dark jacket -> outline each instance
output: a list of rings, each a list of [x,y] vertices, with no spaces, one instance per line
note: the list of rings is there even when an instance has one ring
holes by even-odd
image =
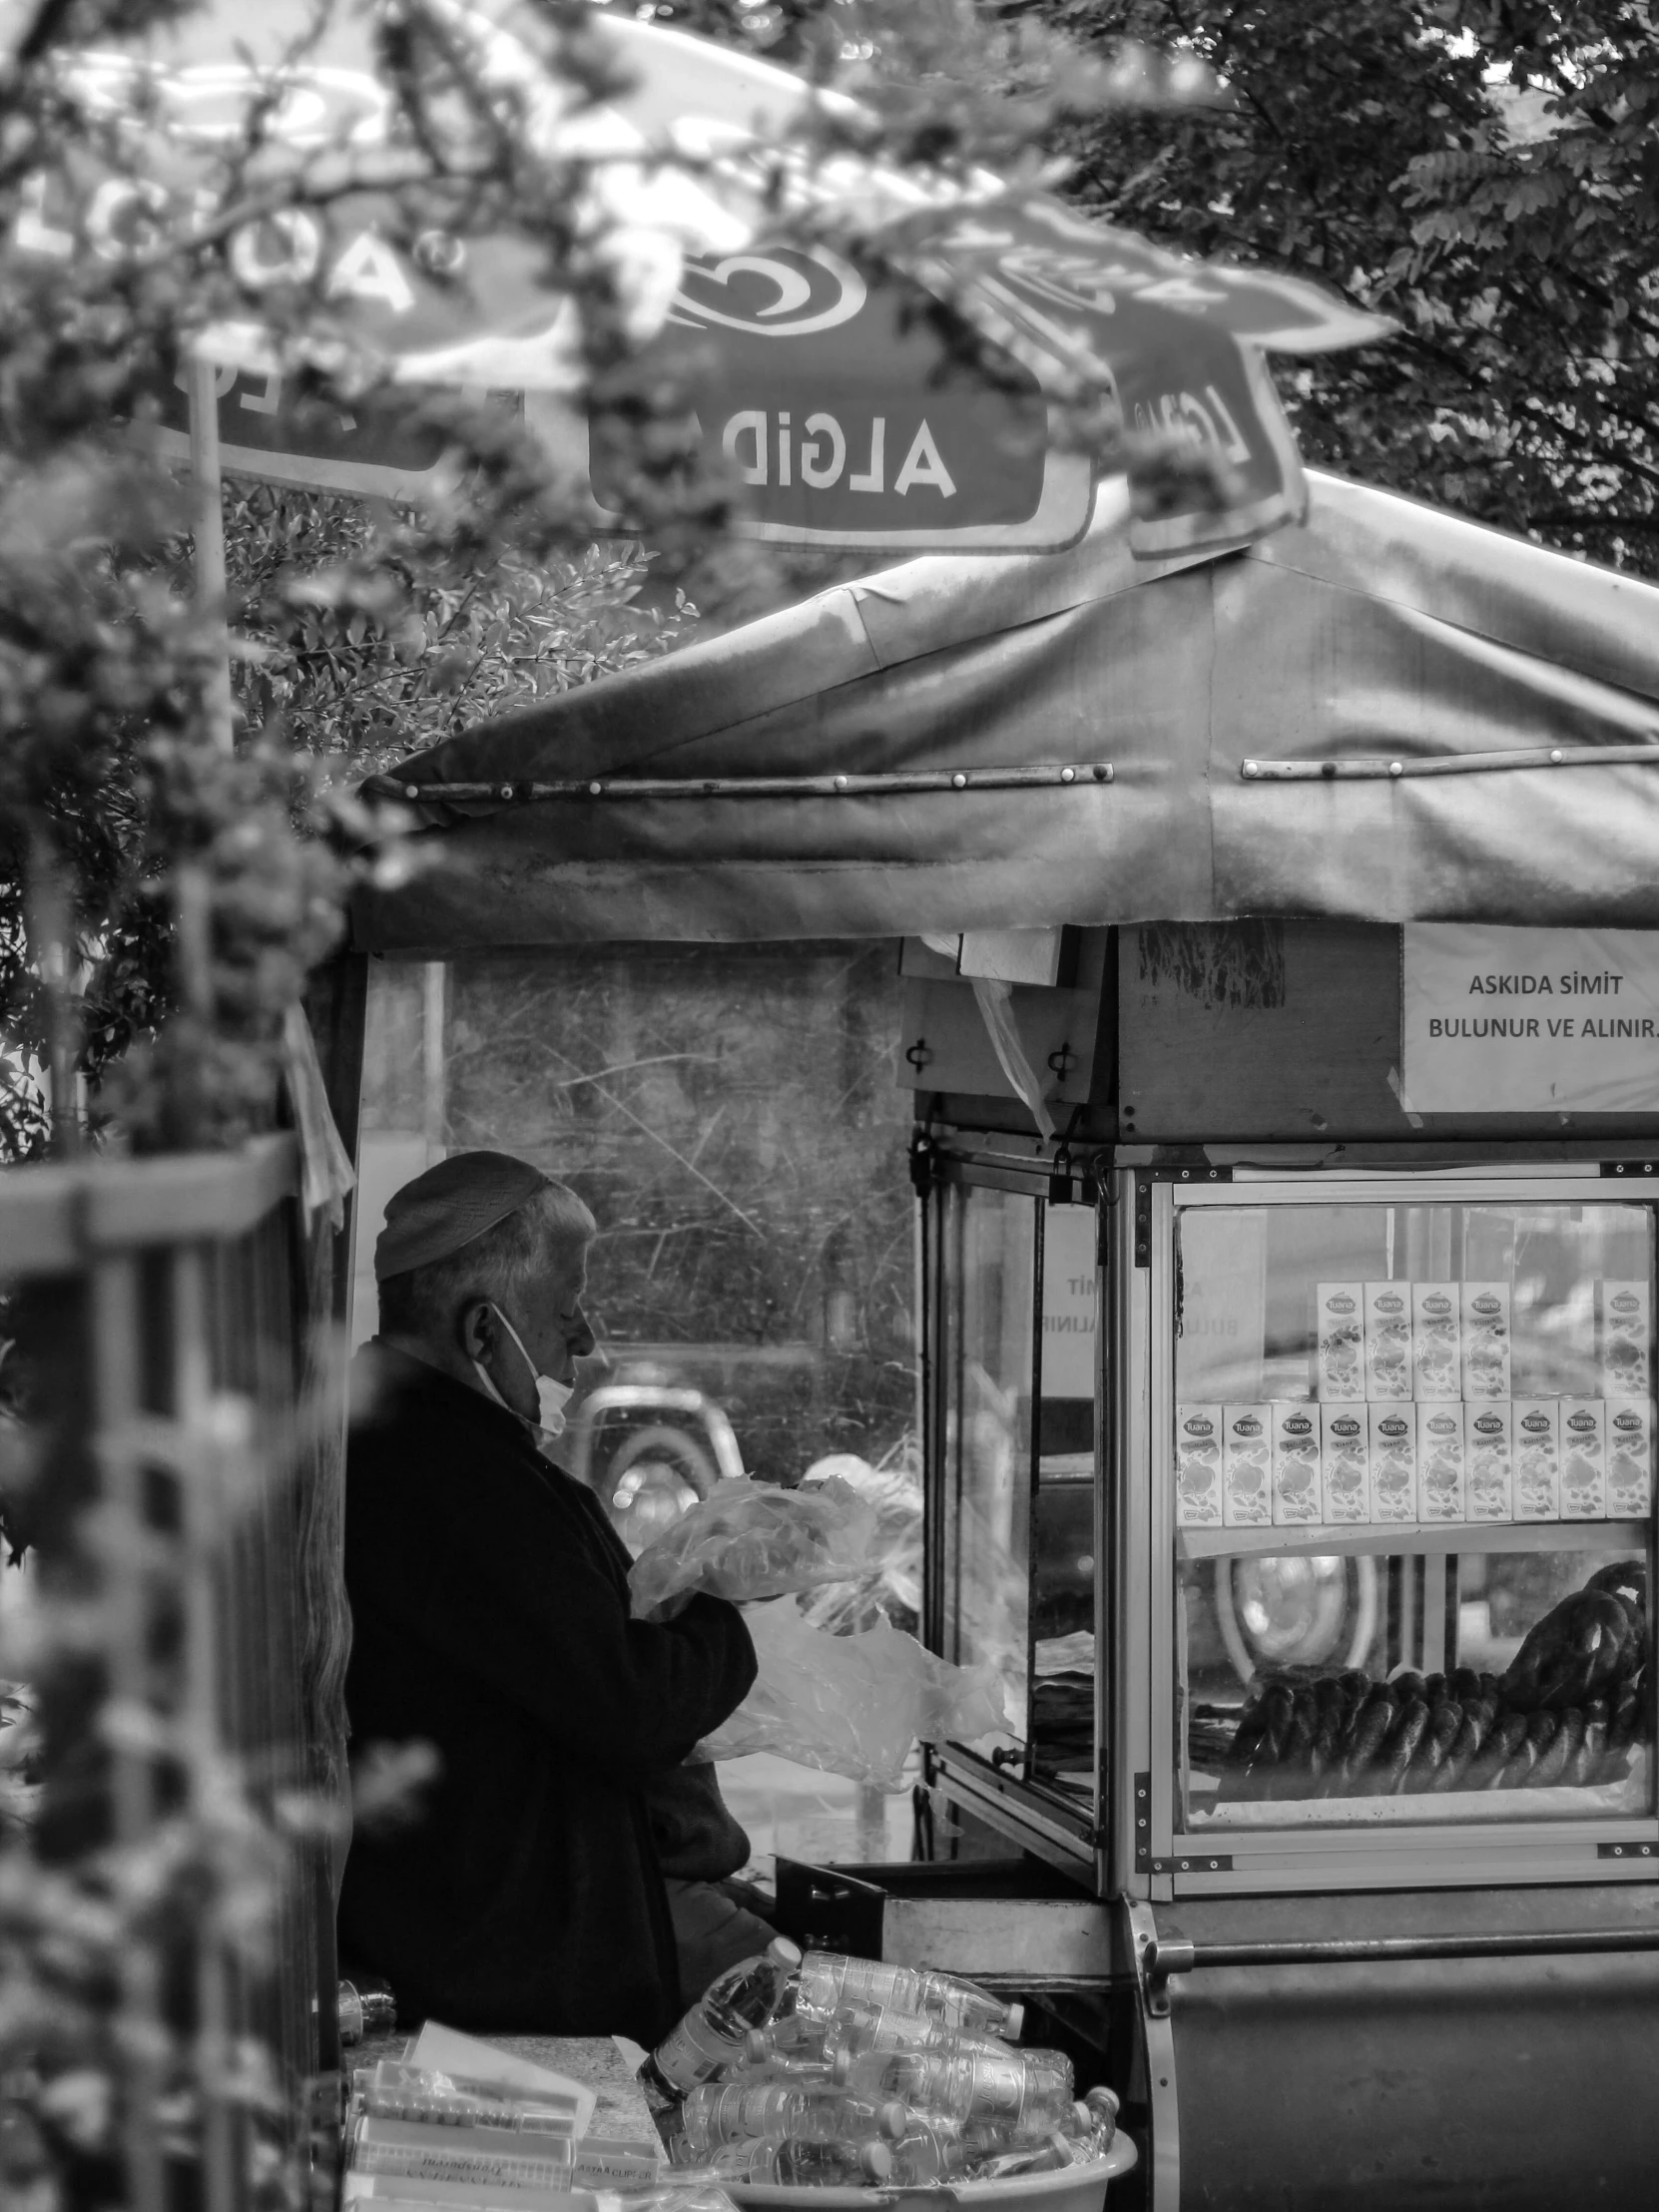
[[[345,1572],[354,1625],[346,1697],[356,1757],[376,1742],[427,1741],[442,1761],[415,1826],[353,1839],[338,1912],[342,1954],[390,1979],[404,2022],[432,2015],[461,2028],[561,2034],[623,2033],[652,2044],[679,2012],[674,1942],[644,1793],[739,1704],[756,1676],[754,1652],[740,1613],[726,1602],[699,1595],[670,1623],[652,1626],[629,1619],[626,1552],[594,1496],[544,1460],[517,1417],[432,1368],[374,1345],[355,1362],[346,1487]]]

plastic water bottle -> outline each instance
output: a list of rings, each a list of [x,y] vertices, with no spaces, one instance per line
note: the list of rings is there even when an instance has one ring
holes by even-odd
[[[723,2144],[708,2159],[708,2169],[723,2180],[810,2186],[861,2186],[886,2182],[892,2173],[892,2154],[886,2145],[878,2141],[806,2141],[787,2138],[765,2138]]]
[[[939,2051],[903,2051],[886,2053],[868,2052],[851,2059],[847,2085],[863,2095],[894,2098],[928,2114],[943,2113],[962,2121],[989,2121],[1008,2127],[1057,2127],[1073,2102],[1070,2083],[1049,2064],[1029,2069],[1021,2052],[960,2054]]]
[[[912,2119],[908,2131],[892,2145],[892,2182],[905,2187],[918,2187],[962,2177],[968,2173],[973,2153],[961,2133],[949,2121]]]
[[[889,2006],[904,2012],[929,2014],[960,2030],[993,2034],[1017,2042],[1023,2017],[1022,2006],[997,1997],[971,1983],[930,1969],[909,1967],[814,1950],[803,1960],[796,2000],[797,2010],[817,2019],[830,2019],[846,2005]]]
[[[764,2027],[751,2029],[746,2036],[741,2062],[745,2070],[765,2070],[778,2076],[818,2076],[833,2068],[841,2048],[841,2030],[833,2023],[816,2022],[797,2014],[787,2013]]]
[[[809,2085],[772,2081],[755,2084],[742,2077],[723,2083],[705,2083],[691,2090],[680,2110],[674,2152],[675,2164],[697,2164],[721,2145],[746,2138],[779,2137],[818,2142],[857,2141],[884,2137],[894,2141],[906,2134],[912,2119],[904,2105],[893,2100],[878,2101],[851,2094],[826,2081]]]
[[[641,2079],[660,2095],[675,2100],[743,2057],[749,2030],[766,2025],[778,2009],[791,1976],[801,1964],[802,1954],[795,1944],[780,1936],[761,1955],[739,1963],[720,1975],[641,2067]]]

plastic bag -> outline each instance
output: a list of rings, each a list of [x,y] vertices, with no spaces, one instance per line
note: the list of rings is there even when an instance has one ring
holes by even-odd
[[[698,1748],[701,1758],[725,1759],[763,1750],[891,1791],[901,1788],[903,1764],[915,1740],[970,1742],[1008,1726],[1001,1681],[993,1666],[958,1667],[929,1653],[912,1637],[880,1619],[871,1629],[844,1637],[814,1629],[793,1605],[758,1606],[747,1616],[759,1663],[758,1681],[737,1711]]]
[[[671,1599],[697,1590],[743,1603],[798,1592],[859,1574],[864,1566],[875,1531],[876,1508],[839,1477],[831,1477],[818,1486],[786,1489],[747,1480],[723,1482],[642,1551],[629,1575],[633,1616],[649,1617]]]

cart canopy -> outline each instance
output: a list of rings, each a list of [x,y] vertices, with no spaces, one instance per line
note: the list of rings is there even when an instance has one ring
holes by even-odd
[[[1393,495],[1314,474],[1307,522],[1232,552],[1148,565],[1126,552],[1121,487],[1107,486],[1090,536],[1063,555],[921,558],[627,673],[454,736],[378,782],[410,799],[426,829],[413,842],[434,860],[401,886],[364,893],[355,922],[364,949],[412,954],[592,939],[758,939],[1272,915],[1659,926],[1659,590]]]

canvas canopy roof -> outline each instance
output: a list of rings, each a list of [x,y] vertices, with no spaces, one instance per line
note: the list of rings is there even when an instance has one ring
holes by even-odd
[[[1089,537],[1062,555],[918,559],[656,662],[455,736],[393,773],[428,829],[415,842],[438,861],[400,888],[365,894],[355,921],[365,949],[419,954],[597,938],[750,939],[1272,915],[1659,926],[1659,590],[1381,491],[1314,474],[1308,521],[1233,552],[1150,565],[1129,557],[1111,485]]]

